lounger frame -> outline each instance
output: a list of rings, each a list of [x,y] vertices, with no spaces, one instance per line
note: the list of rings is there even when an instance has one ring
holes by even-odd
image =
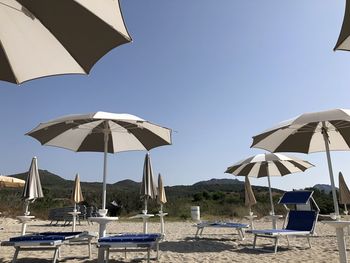
[[[105,256],[104,255],[105,260],[104,262],[108,263],[109,261],[109,256],[111,252],[119,252],[124,253],[126,259],[127,255],[126,252],[147,252],[147,262],[149,263],[151,258],[151,250],[155,250],[156,252],[156,260],[160,259],[159,258],[159,243],[161,240],[162,236],[160,234],[155,240],[149,241],[136,241],[138,240],[132,241],[118,242],[99,240],[97,244],[98,249],[102,250]],[[119,236],[123,236],[122,234]],[[101,263],[103,262],[98,262]]]
[[[74,243],[87,241],[86,242],[88,246],[89,259],[93,258],[92,257],[92,239],[96,236],[87,232],[82,232],[82,233],[70,236],[69,236],[64,240],[35,240],[27,241],[29,240],[19,241],[5,241],[1,242],[1,246],[12,246],[16,249],[12,261],[12,263],[16,262],[20,251],[53,251],[54,253],[52,259],[52,263],[55,263],[60,256],[60,249],[62,245],[68,245]],[[57,232],[57,236],[61,233]],[[54,231],[53,234],[54,236]]]
[[[244,235],[244,229],[250,228],[248,224],[234,223],[220,223],[206,222],[202,222],[197,224],[196,223],[197,230],[195,236],[196,238],[202,235],[205,227],[218,228],[231,228],[236,229],[240,240],[244,240],[245,236]]]

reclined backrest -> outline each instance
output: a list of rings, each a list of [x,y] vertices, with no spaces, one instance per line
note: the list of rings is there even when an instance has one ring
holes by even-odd
[[[288,216],[288,222],[286,228],[286,229],[291,230],[304,231],[308,231],[313,232],[314,227],[317,217],[317,211],[306,211],[290,210]]]

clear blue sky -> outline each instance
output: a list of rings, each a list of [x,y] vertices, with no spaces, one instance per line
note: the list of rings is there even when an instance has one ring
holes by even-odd
[[[251,137],[279,122],[304,112],[324,110],[334,108],[350,108],[350,53],[332,51],[338,37],[343,17],[345,1],[317,0],[250,0],[204,0],[150,1],[122,0],[121,5],[127,26],[134,43],[124,45],[113,50],[97,63],[89,76],[67,76],[53,77],[32,81],[19,86],[0,81],[0,108],[2,113],[0,145],[1,151],[0,174],[12,174],[27,171],[32,157],[37,155],[40,168],[48,170],[73,181],[75,173],[79,171],[82,181],[102,181],[103,153],[76,153],[63,149],[45,146],[24,134],[41,122],[67,114],[92,112],[100,110],[121,113],[129,113],[173,129],[173,145],[151,150],[154,173],[162,172],[165,185],[188,184],[212,178],[234,178],[224,173],[226,167],[246,157],[263,151],[249,148],[252,141]],[[325,153],[305,155],[294,154],[313,163],[317,166],[304,173],[272,179],[272,186],[284,189],[300,188],[318,183],[329,183]],[[109,155],[108,182],[112,183],[124,179],[141,180],[144,155],[143,151]],[[346,181],[350,182],[349,152],[332,153],[335,174],[342,170]],[[251,180],[254,185],[267,185],[266,178]]]

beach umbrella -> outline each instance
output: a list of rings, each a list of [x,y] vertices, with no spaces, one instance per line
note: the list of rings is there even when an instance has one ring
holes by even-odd
[[[21,83],[29,80],[52,75],[71,74],[88,74],[95,63],[104,55],[115,47],[131,41],[125,25],[118,0],[102,0],[96,1],[88,0],[1,0],[0,7],[0,79],[8,82]]]
[[[350,33],[350,0],[346,0],[345,12],[343,22],[340,33],[338,39],[338,40],[334,48],[334,51],[339,50],[344,50],[349,51],[350,49],[350,37],[349,39]]]
[[[71,199],[74,203],[75,207],[74,210],[76,210],[76,204],[80,203],[85,200],[84,199],[82,192],[80,183],[80,179],[79,174],[76,174],[75,181],[72,193]]]
[[[104,112],[95,112],[95,113],[65,116],[48,122],[40,124],[35,128],[26,134],[31,136],[39,141],[43,145],[55,146],[79,152],[104,152],[103,182],[102,205],[101,215],[106,215],[106,189],[107,167],[107,154],[126,151],[141,150],[145,150],[149,151],[153,148],[171,144],[171,130],[152,123],[130,114],[119,114]]]
[[[29,204],[35,201],[36,199],[44,197],[41,185],[37,162],[37,158],[33,157],[28,174],[24,187],[23,191],[22,196],[25,202],[25,215],[29,215],[30,214],[28,210],[29,208]]]
[[[157,201],[160,205],[160,210],[158,214],[158,215],[160,218],[161,229],[161,233],[164,239],[165,234],[165,230],[164,217],[165,215],[166,217],[167,213],[163,213],[163,206],[167,201],[165,191],[161,174],[159,172],[158,179],[157,197]]]
[[[260,148],[274,152],[299,152],[303,153],[326,152],[330,180],[331,184],[333,201],[336,219],[340,219],[332,166],[330,151],[350,150],[350,110],[346,109],[334,109],[325,111],[306,113],[292,119],[282,122],[276,126],[260,134],[253,137],[253,142],[251,147]],[[339,252],[339,257],[341,262],[347,262],[346,247],[343,228],[338,227],[337,222],[333,225],[336,229]]]
[[[347,206],[347,204],[350,204],[350,191],[347,185],[341,172],[339,172],[339,202],[340,204],[344,204],[344,212],[347,216],[348,213]]]
[[[25,181],[17,178],[5,176],[0,175],[0,187],[17,188],[23,187],[25,185]]]
[[[157,193],[153,178],[153,172],[149,153],[148,152],[145,156],[142,181],[140,192],[141,196],[144,200],[144,214],[147,214],[147,203],[148,199],[155,199],[157,195]]]
[[[163,211],[163,206],[166,202],[167,204],[167,200],[165,191],[161,174],[159,172],[158,178],[158,182],[157,195],[157,199],[158,205],[159,203],[161,207],[160,211]]]
[[[75,181],[72,193],[71,199],[74,203],[74,209],[72,213],[71,211],[71,214],[73,218],[73,222],[72,231],[75,232],[76,226],[76,216],[81,213],[77,211],[76,205],[84,200],[82,192],[80,183],[80,179],[79,174],[76,174]]]
[[[245,179],[245,205],[249,207],[249,215],[252,215],[251,208],[251,207],[257,203],[255,196],[250,183],[248,176],[246,176]]]
[[[337,199],[331,160],[330,151],[350,150],[350,110],[344,109],[335,109],[318,112],[306,113],[292,119],[283,122],[272,128],[267,130],[260,134],[253,137],[253,142],[251,147],[264,149],[273,152],[299,152],[303,153],[326,152],[333,198],[334,207],[336,216],[339,217],[339,209]]]
[[[272,195],[270,177],[273,176],[283,176],[289,174],[298,172],[302,172],[309,168],[314,166],[312,164],[306,161],[293,157],[282,154],[276,154],[271,153],[267,154],[258,154],[238,162],[232,166],[228,167],[225,173],[229,173],[238,176],[246,176],[258,178],[263,177],[267,177],[268,179],[269,192],[271,208],[271,215],[275,215],[273,202]]]

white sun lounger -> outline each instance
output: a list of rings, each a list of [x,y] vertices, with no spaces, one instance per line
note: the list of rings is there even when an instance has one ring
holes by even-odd
[[[59,251],[61,246],[70,242],[78,241],[82,241],[86,240],[88,245],[89,253],[89,258],[91,258],[91,239],[96,236],[87,232],[42,232],[44,233],[32,234],[10,238],[9,241],[5,241],[1,242],[1,246],[12,246],[16,249],[13,258],[12,263],[16,263],[18,255],[20,251],[54,251],[52,263],[56,262],[59,256]]]
[[[237,230],[239,237],[240,240],[244,240],[244,229],[245,229],[249,228],[249,224],[236,223],[230,222],[201,222],[197,224],[196,223],[197,230],[195,236],[196,237],[202,236],[204,228],[208,227],[223,228],[232,228]]]
[[[147,262],[150,262],[150,253],[153,248],[157,251],[157,260],[159,256],[159,243],[161,239],[161,234],[130,234],[126,233],[124,234],[120,234],[108,237],[99,238],[98,242],[97,247],[102,250],[106,252],[106,263],[108,263],[109,257],[109,252],[121,252],[125,253],[126,258],[126,252],[134,252],[143,251],[147,252]]]
[[[288,213],[285,224],[285,227],[281,229],[273,229],[253,230],[249,230],[246,232],[254,234],[253,248],[256,249],[256,242],[258,237],[268,238],[275,239],[274,249],[273,252],[276,253],[278,248],[278,242],[279,238],[283,236],[287,237],[288,245],[289,247],[289,236],[303,236],[307,238],[309,246],[311,249],[310,237],[314,232],[318,216],[319,210],[317,205],[314,201],[312,197],[313,191],[293,191],[291,192],[287,192],[284,194],[279,202],[281,204],[295,205],[295,206],[303,204],[310,204],[310,200],[314,202],[314,206],[318,209],[316,211],[310,210],[290,210]]]

